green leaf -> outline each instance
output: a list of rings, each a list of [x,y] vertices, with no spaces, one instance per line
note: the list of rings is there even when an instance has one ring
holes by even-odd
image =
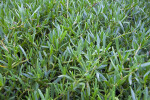
[[[119,38],[115,39],[116,44],[117,52],[119,52],[119,43],[118,39]]]
[[[110,47],[112,43],[111,41],[107,46],[105,50],[105,53],[109,48],[110,50]]]
[[[74,81],[74,79],[67,75],[61,75],[57,77],[62,78],[64,77],[72,81]]]
[[[132,83],[132,74],[128,76],[130,77],[128,78],[130,86]]]
[[[89,97],[90,95],[90,86],[88,82],[87,83],[87,91]]]
[[[97,48],[100,48],[100,39],[98,33],[97,36]]]
[[[145,73],[144,76],[144,81],[146,84],[146,82],[148,78],[149,73],[150,75],[150,71],[149,71]]]
[[[0,72],[0,87],[4,86],[4,83],[2,74]],[[1,91],[1,87],[0,89]]]
[[[23,48],[19,45],[20,48],[22,52],[26,58],[27,60],[27,55]]]
[[[144,100],[148,100],[149,98],[148,87],[146,87],[144,91]]]
[[[38,93],[39,93],[42,100],[46,100],[44,97],[44,96],[40,89],[38,89]]]
[[[102,81],[107,81],[107,80],[102,74],[97,71],[96,72],[96,76],[99,82],[101,77]]]
[[[104,49],[106,45],[106,36],[104,32],[103,35],[103,52],[104,50]]]
[[[144,63],[142,64],[137,66],[137,67],[142,66],[140,67],[145,67],[150,66],[150,62],[146,62],[148,63]]]
[[[30,18],[32,18],[37,11],[42,7],[40,5],[33,13]]]
[[[67,31],[66,31],[62,33],[60,37],[60,44],[62,42],[65,37],[67,33]]]
[[[45,100],[49,100],[50,98],[50,91],[49,90],[51,89],[47,88],[46,87],[46,91]]]
[[[134,92],[132,88],[130,87],[132,98],[134,100],[136,100],[136,97]]]
[[[122,24],[120,20],[119,23],[121,27],[121,29],[124,31],[122,32],[126,32],[124,30],[124,28]]]

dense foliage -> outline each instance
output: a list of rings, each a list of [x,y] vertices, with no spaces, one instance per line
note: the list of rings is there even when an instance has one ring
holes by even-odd
[[[147,0],[1,0],[0,7],[0,100],[15,100],[19,99],[38,100],[120,100],[150,100],[150,6],[149,8],[150,2]]]

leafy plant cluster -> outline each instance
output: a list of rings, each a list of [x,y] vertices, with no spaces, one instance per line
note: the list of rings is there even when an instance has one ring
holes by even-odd
[[[77,100],[126,100],[150,100],[150,6],[149,8],[150,2],[147,0],[2,0],[0,4],[0,100],[7,100],[25,99],[32,100]]]

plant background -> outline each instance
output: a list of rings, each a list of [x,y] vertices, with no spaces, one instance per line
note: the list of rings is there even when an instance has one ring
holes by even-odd
[[[0,7],[0,100],[8,99],[12,100],[21,99],[35,100],[39,99],[46,100],[91,100],[95,99],[100,100],[108,99],[119,100],[150,100],[150,94],[150,52],[150,9],[148,0],[1,0]]]

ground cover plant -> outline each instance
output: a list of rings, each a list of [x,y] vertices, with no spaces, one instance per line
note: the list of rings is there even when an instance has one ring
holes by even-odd
[[[147,0],[1,0],[0,3],[0,100],[76,100],[150,100],[150,6],[149,8],[150,2]]]

